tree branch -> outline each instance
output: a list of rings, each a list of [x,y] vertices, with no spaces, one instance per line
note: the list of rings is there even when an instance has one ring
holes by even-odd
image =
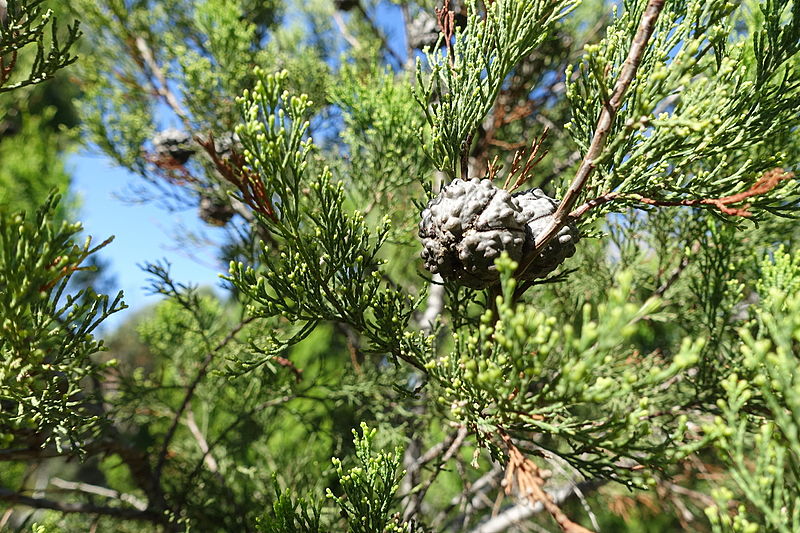
[[[241,322],[231,330],[227,336],[218,343],[216,347],[207,354],[203,361],[197,374],[188,387],[181,404],[176,412],[172,422],[165,436],[158,459],[154,473],[154,477],[156,485],[159,483],[161,475],[166,459],[169,445],[176,431],[181,418],[192,398],[197,387],[207,373],[211,363],[214,359],[216,353],[227,345],[239,332],[243,328],[255,318],[249,317]]]
[[[77,513],[101,515],[133,520],[140,520],[160,524],[164,524],[168,522],[167,518],[152,510],[144,510],[91,505],[91,504],[55,501],[43,498],[36,498],[23,495],[6,488],[0,487],[0,500],[14,504],[40,509],[48,509],[66,513]]]
[[[91,484],[80,482],[72,482],[59,478],[52,478],[49,483],[56,487],[69,491],[74,491],[97,495],[122,501],[131,505],[142,512],[148,509],[148,503],[130,494],[120,492],[116,490]]]
[[[475,528],[469,533],[500,533],[506,531],[513,526],[545,510],[545,506],[540,502],[533,504],[526,500],[518,503],[512,506]],[[603,484],[597,481],[587,481],[578,484],[571,482],[555,489],[547,492],[551,499],[556,505],[560,505],[576,494],[580,490],[591,489]]]
[[[748,211],[750,204],[745,204],[741,207],[732,207],[733,204],[740,203],[747,199],[767,193],[779,185],[781,181],[794,178],[795,174],[779,168],[775,168],[766,172],[751,186],[747,189],[738,193],[718,198],[689,198],[674,200],[668,200],[649,198],[638,192],[633,191],[627,193],[609,192],[586,202],[571,212],[567,218],[573,220],[579,218],[592,208],[616,200],[626,200],[653,206],[668,207],[695,207],[710,206],[715,208],[724,214],[731,216],[749,217],[753,214]]]
[[[390,46],[388,41],[382,30],[380,28],[377,23],[364,7],[360,1],[357,6],[358,9],[370,26],[374,34],[380,41],[383,49],[388,53],[390,57],[396,61],[397,65],[401,68],[403,67],[403,58]]]
[[[356,50],[363,48],[360,43],[348,30],[341,14],[338,10],[334,10],[332,17],[340,32],[346,41]]]
[[[626,93],[635,77],[647,45],[654,31],[656,22],[663,8],[665,0],[650,0],[643,14],[618,80],[610,97],[601,111],[590,146],[567,192],[553,216],[553,220],[548,228],[537,236],[535,245],[537,251],[541,251],[547,244],[569,220],[569,215],[596,166],[596,162],[602,153],[618,112],[623,102]],[[537,253],[532,257],[538,257]]]
[[[187,408],[186,420],[186,424],[196,441],[203,455],[204,461],[210,472],[214,474],[218,474],[218,463],[211,453],[207,440],[198,426],[194,417],[193,410]]]
[[[188,125],[188,117],[175,95],[169,88],[166,77],[157,62],[147,42],[140,36],[136,36],[135,41],[137,49],[141,55],[142,59],[158,82],[159,86],[151,82],[153,89],[158,95],[162,97],[167,104],[184,123]]]
[[[263,402],[233,421],[225,428],[221,432],[212,442],[208,443],[208,449],[202,455],[191,472],[186,478],[186,481],[179,497],[175,498],[179,509],[184,505],[188,492],[193,486],[194,481],[206,462],[206,457],[215,447],[221,443],[227,434],[254,414],[269,407],[279,405],[291,401],[298,396],[288,396],[288,395]]]
[[[109,437],[84,444],[79,450],[68,448],[58,449],[54,447],[36,448],[0,449],[0,462],[9,461],[34,461],[58,457],[70,457],[82,452],[91,455],[109,453],[118,455],[127,466],[130,471],[132,478],[148,497],[150,507],[160,509],[164,508],[162,493],[158,490],[148,458],[143,452],[126,444],[127,438],[111,427]]]
[[[695,241],[691,248],[691,253],[683,256],[680,262],[672,272],[667,280],[666,280],[654,291],[653,296],[661,298],[679,278],[688,265],[690,261],[691,254],[695,254],[699,251],[701,246],[699,241]]]
[[[443,441],[430,449],[424,454],[412,465],[408,469],[407,478],[413,479],[416,473],[426,464],[441,455],[440,459],[437,463],[434,471],[429,479],[413,488],[404,496],[410,499],[406,504],[403,515],[405,520],[411,519],[418,511],[427,491],[435,480],[443,467],[461,447],[468,434],[467,426],[461,425],[458,430],[450,435]]]

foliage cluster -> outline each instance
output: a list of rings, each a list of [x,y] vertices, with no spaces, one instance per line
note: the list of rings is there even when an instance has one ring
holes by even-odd
[[[75,244],[79,226],[58,221],[52,196],[33,217],[29,201],[12,199],[27,215],[0,214],[0,462],[0,499],[10,506],[1,524],[45,530],[228,531],[524,531],[527,525],[581,532],[632,514],[627,490],[644,499],[659,495],[664,530],[799,531],[798,357],[800,344],[796,210],[800,199],[795,173],[800,155],[800,8],[795,0],[630,0],[616,6],[568,0],[499,0],[440,8],[441,22],[466,12],[466,26],[455,29],[443,22],[439,44],[423,52],[401,48],[381,20],[385,3],[274,2],[203,0],[76,0],[68,7],[82,18],[83,42],[71,26],[64,43],[44,40],[40,3],[9,3],[4,59],[25,42],[53,52],[34,61],[31,84],[72,61],[69,50],[90,40],[73,72],[82,83],[78,107],[91,146],[143,178],[139,199],[157,199],[168,208],[222,202],[236,214],[223,224],[226,298],[171,278],[168,262],[147,263],[152,291],[166,298],[101,342],[92,332],[122,302],[68,285],[97,248]],[[584,235],[575,257],[555,276],[536,284],[516,282],[511,260],[498,260],[502,282],[483,291],[441,282],[420,271],[415,233],[419,209],[450,179],[481,177],[539,185],[563,200],[550,228],[575,222]],[[191,157],[183,162],[162,156],[152,141],[155,132],[177,125],[192,137]],[[392,8],[411,32],[411,13],[424,7],[406,1]],[[550,154],[532,168],[536,147]]]

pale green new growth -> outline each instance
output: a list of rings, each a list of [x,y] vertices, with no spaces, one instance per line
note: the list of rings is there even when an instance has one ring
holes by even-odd
[[[403,533],[411,531],[410,526],[395,520],[392,516],[396,493],[403,474],[399,469],[401,454],[399,449],[390,454],[382,451],[375,453],[371,450],[377,430],[368,428],[366,424],[361,423],[362,437],[353,429],[355,452],[357,465],[345,470],[340,459],[334,458],[333,463],[343,492],[342,496],[337,496],[328,488],[327,497],[332,499],[348,519],[348,532],[353,533],[376,533],[380,532]]]
[[[581,315],[569,322],[528,305],[510,305],[516,284],[510,276],[517,265],[505,258],[498,265],[502,273],[503,295],[497,298],[497,317],[490,311],[485,312],[477,329],[460,331],[454,335],[455,348],[449,355],[431,359],[425,366],[437,384],[438,401],[449,409],[453,417],[491,436],[497,425],[522,439],[529,434],[542,434],[534,446],[549,449],[589,476],[609,477],[628,483],[641,484],[645,481],[630,468],[637,462],[655,465],[669,463],[702,446],[710,437],[702,434],[687,435],[686,416],[676,417],[669,412],[677,397],[692,395],[691,389],[683,390],[677,377],[698,363],[698,355],[703,346],[702,339],[684,339],[671,360],[638,354],[629,342],[649,327],[644,323],[667,320],[656,297],[637,305],[627,302],[633,275],[624,272],[617,275],[617,284],[604,301],[583,302]]]
[[[733,373],[722,384],[728,396],[718,401],[722,416],[715,421],[723,437],[716,443],[731,469],[732,478],[743,493],[749,505],[740,507],[738,515],[732,518],[715,507],[706,510],[715,531],[760,531],[795,532],[800,530],[800,437],[798,431],[800,416],[800,374],[798,370],[798,347],[800,343],[800,299],[796,290],[800,280],[800,266],[795,258],[778,249],[773,260],[764,258],[758,289],[762,301],[754,310],[754,321],[739,330],[743,342],[739,348],[743,365],[740,374]],[[718,495],[722,504],[727,504],[733,495],[729,492]]]

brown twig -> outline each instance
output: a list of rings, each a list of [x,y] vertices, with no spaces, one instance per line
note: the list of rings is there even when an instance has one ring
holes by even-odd
[[[204,461],[208,469],[215,477],[219,482],[223,489],[227,498],[239,516],[243,516],[246,514],[239,504],[235,495],[228,484],[227,481],[220,471],[217,461],[211,453],[211,449],[206,438],[196,423],[192,409],[189,406],[186,411],[186,424],[196,441],[203,455]],[[250,527],[245,527],[245,531],[250,531]]]
[[[492,160],[488,162],[487,177],[490,181],[494,181],[497,175],[502,168],[502,165],[499,165],[498,162],[499,156],[495,156]]]
[[[455,451],[461,444],[467,435],[467,430],[466,426],[461,426],[455,431],[449,435],[442,441],[429,448],[426,452],[419,456],[417,460],[406,468],[406,475],[409,476],[414,474],[423,467],[444,453],[447,458],[451,457]],[[456,443],[459,445],[454,447],[452,443]]]
[[[470,166],[469,162],[470,156],[470,149],[472,145],[473,141],[473,136],[471,133],[461,144],[460,150],[461,154],[460,163],[461,175],[461,179],[466,180],[470,178]]]
[[[205,150],[221,176],[236,187],[242,193],[242,200],[255,211],[272,220],[278,220],[273,206],[271,196],[266,189],[262,180],[253,172],[247,168],[244,158],[241,154],[232,149],[229,157],[221,157],[216,150],[213,136],[209,135],[208,139],[195,138],[196,142]]]
[[[691,199],[672,201],[657,200],[638,196],[631,196],[639,201],[650,205],[663,206],[687,206],[710,205],[715,207],[725,214],[735,216],[748,217],[753,214],[748,211],[749,203],[739,208],[730,206],[752,197],[767,193],[776,187],[780,181],[794,177],[793,172],[787,172],[780,168],[769,170],[747,190],[726,197],[714,199]]]
[[[528,501],[524,501],[503,510],[474,529],[470,530],[470,533],[500,533],[508,531],[513,526],[518,525],[546,509],[540,502],[532,506]],[[570,482],[563,484],[548,491],[555,503],[560,504],[575,496],[580,492],[594,491],[606,482],[605,480],[591,480],[578,483]]]
[[[569,220],[579,218],[592,208],[616,200],[631,200],[653,206],[672,207],[682,206],[686,207],[709,206],[717,208],[724,214],[734,216],[748,217],[753,215],[749,210],[750,204],[739,207],[732,207],[733,204],[739,203],[747,199],[767,193],[776,187],[781,181],[794,178],[794,173],[785,171],[779,167],[766,172],[750,187],[744,191],[720,198],[702,198],[675,200],[662,200],[646,197],[641,194],[633,192],[628,193],[610,192],[588,201],[577,208],[568,215]]]
[[[473,483],[469,482],[467,476],[462,476],[465,487],[460,493],[452,498],[446,507],[439,512],[432,522],[435,531],[452,530],[451,524],[461,523],[463,530],[469,521],[468,517],[469,513],[491,504],[486,494],[495,489],[499,486],[504,471],[500,463],[492,462],[492,468]],[[463,515],[449,518],[445,521],[448,515],[453,509],[463,504],[465,511]]]
[[[454,53],[451,42],[454,34],[455,24],[455,13],[450,10],[450,0],[445,0],[443,6],[440,8],[435,8],[435,13],[439,27],[443,36],[451,69],[453,67]]]
[[[592,533],[590,530],[570,520],[562,510],[556,505],[551,497],[543,488],[545,481],[538,466],[524,455],[512,442],[510,436],[504,432],[501,432],[501,437],[507,449],[508,455],[508,462],[505,479],[505,488],[506,494],[510,494],[516,484],[521,496],[528,499],[531,504],[541,503],[565,533]]]
[[[93,248],[88,248],[81,252],[79,256],[74,259],[74,264],[62,267],[50,281],[38,288],[40,292],[44,292],[48,291],[54,287],[59,281],[72,275],[74,272],[91,270],[92,266],[86,267],[80,266],[83,261],[93,253],[108,245],[113,240],[113,236],[103,241],[101,244]],[[48,269],[54,268],[62,258],[60,255],[53,260],[51,264],[46,267]]]
[[[281,356],[275,356],[274,359],[277,364],[284,367],[289,369],[295,376],[295,380],[299,383],[302,379],[302,374],[303,370],[296,367],[293,362],[286,358]]]
[[[611,192],[588,201],[583,204],[570,213],[569,217],[573,219],[578,219],[591,209],[598,206],[612,201],[620,197],[619,193]]]
[[[2,87],[10,78],[17,61],[18,53],[15,49],[10,55],[10,59],[7,65],[4,57],[0,57],[0,87]]]
[[[596,162],[602,153],[618,112],[623,102],[626,93],[635,77],[645,50],[654,31],[656,22],[664,6],[665,0],[649,0],[642,16],[627,57],[609,100],[605,102],[598,119],[593,138],[577,172],[564,197],[553,216],[553,220],[548,228],[537,236],[535,245],[537,252],[542,250],[558,233],[561,228],[569,222],[569,215],[596,166]],[[522,271],[529,266],[525,264]],[[538,253],[531,256],[538,257]]]
[[[539,153],[544,142],[547,137],[549,129],[545,129],[539,137],[534,139],[529,150],[522,149],[516,152],[513,159],[510,171],[503,186],[507,191],[512,192],[531,179],[531,173],[533,169],[547,154],[547,149]],[[527,152],[528,157],[523,166],[522,161]],[[513,184],[509,187],[512,179],[516,174],[516,178]]]
[[[166,182],[176,185],[183,185],[187,183],[197,183],[198,181],[188,170],[183,163],[181,163],[171,156],[146,152],[142,150],[142,156],[144,160],[152,164],[159,170],[158,174],[161,175]]]

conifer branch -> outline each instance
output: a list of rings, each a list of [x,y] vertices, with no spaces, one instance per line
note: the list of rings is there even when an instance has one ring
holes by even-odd
[[[709,206],[717,209],[725,215],[745,217],[749,217],[753,214],[748,210],[750,205],[746,204],[741,207],[732,206],[748,199],[765,194],[779,185],[781,181],[795,178],[794,172],[788,172],[780,168],[776,168],[766,172],[749,188],[738,193],[719,198],[703,198],[672,200],[648,198],[644,193],[630,192],[626,193],[612,192],[604,194],[586,202],[571,212],[567,218],[573,220],[579,218],[591,209],[603,204],[618,200],[627,200],[652,206],[669,207],[692,207]]]
[[[642,17],[621,72],[610,97],[601,110],[590,146],[574,178],[553,217],[551,225],[537,236],[535,245],[537,250],[541,250],[556,236],[558,232],[569,220],[569,214],[578,199],[595,168],[596,162],[603,152],[605,144],[613,126],[616,115],[622,105],[626,92],[634,79],[649,41],[654,31],[657,20],[664,6],[665,0],[649,0]],[[522,272],[527,267],[523,265]]]
[[[155,485],[158,486],[166,459],[168,454],[168,448],[176,431],[184,412],[187,408],[198,385],[206,375],[213,360],[218,352],[234,339],[237,334],[248,324],[253,321],[256,317],[249,317],[235,326],[211,351],[206,354],[197,373],[192,381],[188,386],[181,404],[175,413],[171,424],[164,438],[154,472]]]

